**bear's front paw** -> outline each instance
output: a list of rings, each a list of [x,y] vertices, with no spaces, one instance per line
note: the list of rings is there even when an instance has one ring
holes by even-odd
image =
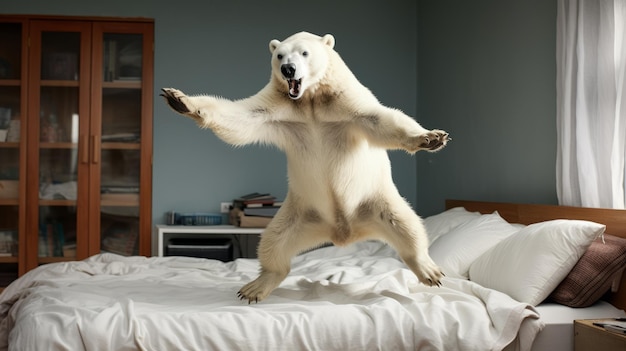
[[[182,100],[186,95],[180,91],[176,89],[170,88],[163,88],[162,90],[163,94],[159,94],[164,97],[168,105],[175,111],[181,114],[186,114],[190,112],[190,110]]]
[[[447,132],[440,130],[433,130],[418,136],[418,150],[422,149],[426,150],[430,152],[434,152],[439,150],[446,146],[448,141],[452,140]]]

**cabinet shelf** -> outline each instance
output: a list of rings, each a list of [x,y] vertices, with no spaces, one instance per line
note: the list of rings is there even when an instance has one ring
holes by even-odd
[[[120,81],[115,81],[103,82],[102,85],[103,88],[116,88],[137,89],[141,89],[142,85],[142,84],[141,80],[122,80]]]
[[[139,201],[134,201],[114,200],[102,200],[101,202],[101,206],[106,207],[138,207],[139,205]]]
[[[102,142],[102,149],[118,149],[137,150],[141,149],[141,144],[133,142]],[[66,142],[42,142],[39,144],[41,149],[76,149],[78,145],[76,143]],[[18,147],[19,143],[0,143],[0,147],[5,147],[4,144],[16,144],[14,145],[5,146],[7,147]]]
[[[76,143],[66,142],[41,142],[39,145],[41,149],[73,149],[77,148],[78,145]]]
[[[19,148],[20,144],[19,142],[0,142],[0,148]]]
[[[43,256],[38,258],[39,263],[42,264],[54,263],[63,262],[74,260],[77,258],[75,257],[64,257],[66,256],[59,257],[49,256],[43,257]]]
[[[40,199],[39,201],[39,205],[42,206],[76,206],[76,200],[48,200]]]
[[[110,200],[101,200],[101,206],[108,207],[139,207],[139,200],[116,200],[112,199]],[[76,206],[76,200],[40,200],[39,203],[40,206]],[[0,205],[6,204],[17,205],[19,200],[0,200]]]
[[[0,256],[0,263],[18,263],[18,257],[16,256]]]
[[[123,142],[103,142],[102,145],[102,149],[115,149],[138,150],[141,148],[141,144],[137,143]]]
[[[77,80],[41,80],[40,85],[40,86],[53,87],[79,87],[79,81]]]
[[[19,86],[21,85],[21,81],[17,79],[0,79],[0,86]]]
[[[15,206],[19,205],[19,199],[0,199],[0,206]]]

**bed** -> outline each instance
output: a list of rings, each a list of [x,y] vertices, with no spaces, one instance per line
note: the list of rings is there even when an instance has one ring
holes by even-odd
[[[626,260],[626,210],[601,209],[546,205],[504,203],[460,200],[446,200],[446,210],[462,209],[483,214],[490,214],[495,211],[508,222],[529,225],[559,219],[582,220],[605,224],[605,236],[596,239],[569,273],[575,273],[576,269],[589,269],[585,273],[574,278],[587,282],[578,284],[587,286],[565,286],[566,288],[584,290],[575,292],[581,294],[587,293],[588,302],[584,303],[572,293],[561,298],[561,303],[556,303],[549,297],[535,307],[543,324],[543,328],[537,335],[532,346],[532,351],[567,350],[574,350],[574,338],[573,321],[579,319],[618,318],[626,318],[626,279],[623,279]],[[604,247],[609,235],[616,236],[612,240],[619,243],[608,253]],[[585,259],[591,259],[596,265],[593,270],[584,266]],[[603,257],[594,257],[598,252]],[[586,307],[571,307],[567,304]],[[596,275],[592,279],[586,275]],[[589,294],[589,290],[594,290],[594,294]],[[563,287],[563,282],[557,288]]]
[[[184,257],[124,257],[105,252],[82,261],[47,264],[29,272],[7,287],[0,296],[0,350],[426,350],[571,350],[574,318],[623,317],[625,304],[624,287],[617,293],[601,294],[603,298],[584,308],[573,308],[533,292],[526,295],[542,301],[521,301],[512,297],[517,291],[507,293],[491,287],[482,264],[490,264],[522,230],[534,235],[532,223],[544,221],[559,228],[577,226],[573,258],[564,256],[567,278],[593,245],[604,239],[603,232],[626,237],[626,211],[581,209],[555,206],[505,204],[449,200],[443,213],[424,219],[431,237],[431,254],[439,260],[447,275],[440,288],[421,285],[388,246],[378,242],[363,242],[343,248],[325,247],[294,257],[290,275],[265,301],[250,305],[237,299],[236,292],[246,282],[256,277],[259,267],[256,259],[241,259],[231,262]],[[626,262],[611,269],[600,290],[614,283]],[[473,238],[454,249],[455,236]],[[555,218],[582,219],[599,223],[577,221],[555,222]],[[467,250],[474,243],[486,243],[478,249]]]

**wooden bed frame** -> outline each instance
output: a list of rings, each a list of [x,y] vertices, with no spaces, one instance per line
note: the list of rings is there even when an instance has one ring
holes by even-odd
[[[498,211],[501,217],[511,223],[520,223],[526,225],[539,222],[556,219],[571,219],[588,220],[606,225],[606,233],[624,238],[626,238],[626,210],[590,208],[550,205],[521,204],[475,201],[457,200],[447,199],[445,205],[447,210],[456,207],[463,207],[468,211],[486,214]],[[615,306],[626,311],[626,277],[623,276],[617,293],[610,293],[604,298]]]

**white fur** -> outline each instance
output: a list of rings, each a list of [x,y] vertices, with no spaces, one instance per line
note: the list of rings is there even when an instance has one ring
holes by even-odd
[[[283,206],[262,235],[258,250],[261,267],[260,276],[240,289],[239,296],[250,301],[258,301],[268,296],[289,273],[291,257],[306,249],[328,242],[343,245],[366,239],[382,240],[392,245],[422,283],[438,285],[442,274],[428,255],[428,241],[421,220],[398,192],[392,180],[390,164],[386,149],[403,149],[410,153],[420,150],[436,151],[444,147],[449,139],[447,133],[439,130],[427,130],[401,111],[381,105],[371,92],[358,81],[333,48],[335,41],[332,35],[318,36],[302,31],[282,41],[272,40],[269,46],[272,53],[272,75],[269,83],[258,93],[246,99],[233,101],[213,96],[188,96],[175,89],[164,89],[164,96],[174,110],[194,119],[201,127],[210,129],[225,142],[235,145],[255,143],[273,144],[287,153],[289,189]],[[300,88],[291,90],[281,70],[286,63],[292,66],[293,79],[301,79]]]

